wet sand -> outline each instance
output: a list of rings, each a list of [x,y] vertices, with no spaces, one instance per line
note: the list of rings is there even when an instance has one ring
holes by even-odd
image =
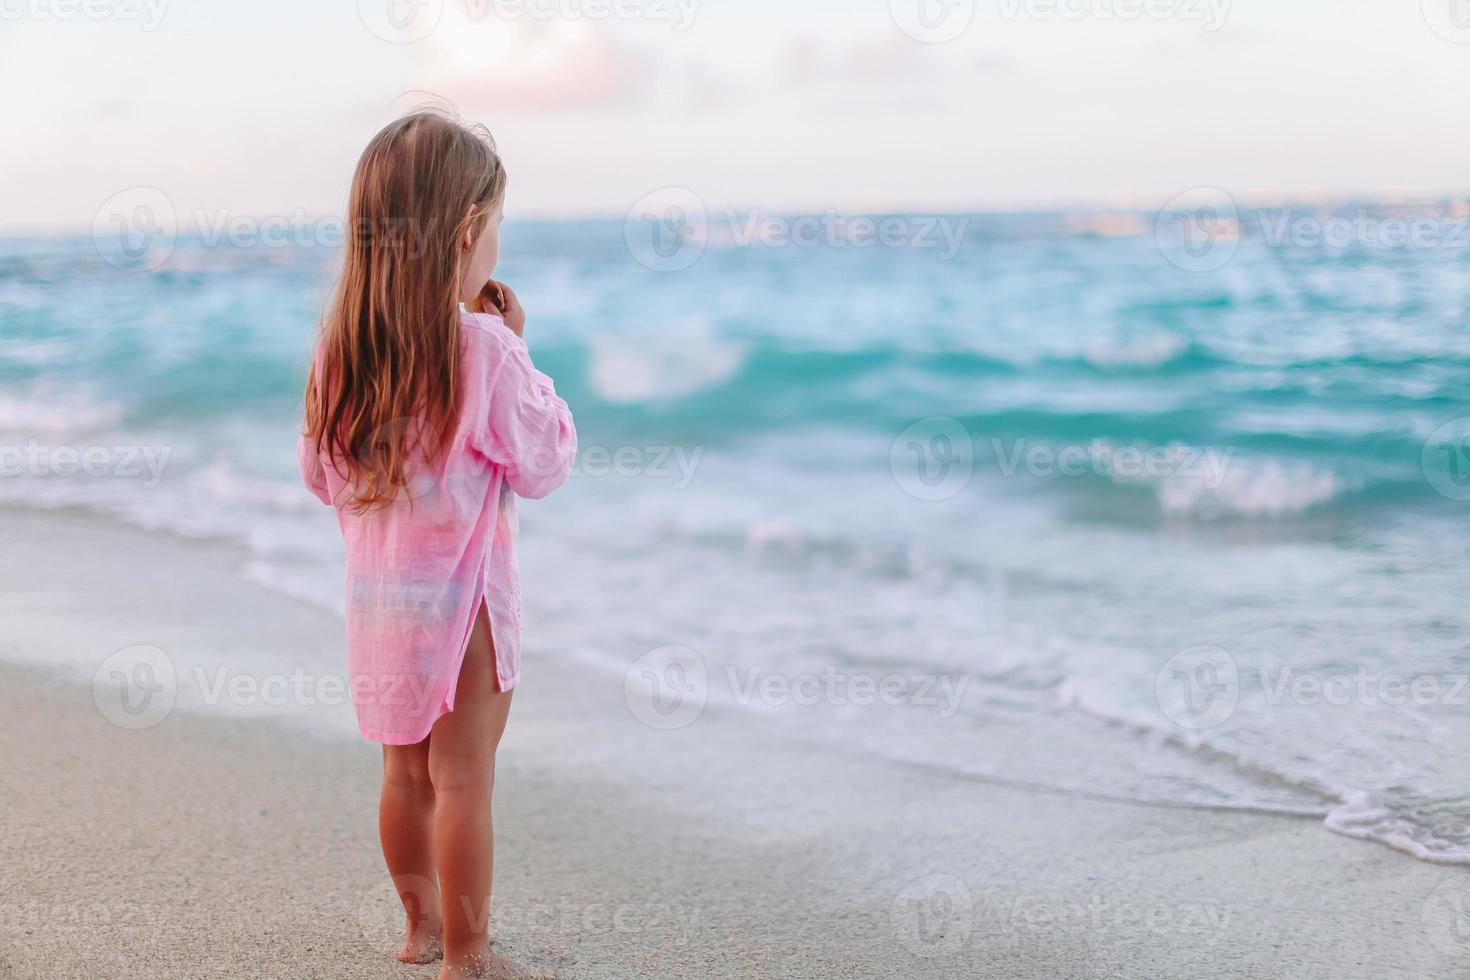
[[[1459,909],[1470,906],[1470,872],[1420,863],[1385,848],[1332,835],[1313,820],[1120,804],[1005,787],[778,738],[754,716],[708,709],[695,725],[669,733],[644,726],[627,710],[621,682],[537,649],[529,623],[527,663],[498,770],[495,926],[503,953],[566,978],[725,977],[1138,977],[1442,978],[1470,973],[1470,933],[1455,930]],[[0,976],[9,978],[434,977],[435,967],[405,967],[394,959],[400,920],[378,856],[375,822],[378,750],[353,736],[342,712],[307,704],[210,710],[186,699],[150,728],[123,727],[92,679],[112,652],[141,643],[164,649],[178,662],[312,667],[340,659],[340,620],[246,581],[237,550],[132,530],[80,515],[0,510],[0,724],[7,762],[1,769]]]

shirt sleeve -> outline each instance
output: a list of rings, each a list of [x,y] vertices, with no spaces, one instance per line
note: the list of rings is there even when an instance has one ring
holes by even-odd
[[[298,442],[298,462],[303,481],[308,489],[323,503],[329,505],[333,503],[326,481],[325,467],[311,440],[303,434]]]
[[[484,399],[485,417],[479,427],[478,451],[505,469],[509,486],[520,497],[540,500],[558,488],[569,476],[577,450],[577,437],[570,408],[556,393],[552,380],[534,367],[525,343],[507,331],[497,364],[490,367]]]

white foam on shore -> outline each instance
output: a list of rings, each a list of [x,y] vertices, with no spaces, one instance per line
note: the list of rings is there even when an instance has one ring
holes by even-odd
[[[1454,840],[1442,836],[1421,816],[1419,820],[1372,792],[1300,781],[1206,732],[1182,728],[1139,711],[1107,706],[1087,695],[1077,683],[1068,681],[1059,691],[1060,702],[1066,707],[1109,724],[1136,731],[1143,738],[1194,753],[1206,764],[1225,764],[1261,785],[1278,784],[1305,798],[1323,800],[1322,804],[1252,806],[1248,809],[1287,815],[1321,817],[1326,829],[1356,839],[1382,844],[1423,861],[1447,865],[1470,866],[1470,837],[1463,834]]]
[[[1412,820],[1371,793],[1360,791],[1348,795],[1344,801],[1328,813],[1324,822],[1329,830],[1351,838],[1378,842],[1423,861],[1453,866],[1470,866],[1470,840],[1455,841],[1444,839],[1430,832],[1420,823]]]

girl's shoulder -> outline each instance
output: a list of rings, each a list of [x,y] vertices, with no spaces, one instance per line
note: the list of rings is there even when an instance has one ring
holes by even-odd
[[[528,362],[529,355],[525,343],[512,332],[498,313],[479,313],[461,310],[461,332],[462,355],[460,359],[461,377],[468,391],[486,389],[510,363]]]
[[[472,347],[485,349],[490,352],[508,352],[524,348],[524,342],[512,332],[498,313],[477,313],[461,308],[461,323],[462,333]]]
[[[500,313],[485,313],[473,312],[461,304],[460,309],[461,325],[468,330],[490,332],[494,329],[509,332]]]

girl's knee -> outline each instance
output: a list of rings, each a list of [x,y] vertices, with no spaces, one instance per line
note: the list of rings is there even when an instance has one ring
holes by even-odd
[[[420,795],[432,792],[433,784],[428,763],[428,753],[417,746],[404,748],[396,747],[388,747],[384,758],[384,780],[386,784],[398,789]]]
[[[486,791],[493,788],[495,764],[494,752],[471,751],[464,753],[448,753],[430,758],[428,768],[429,778],[436,793]]]

